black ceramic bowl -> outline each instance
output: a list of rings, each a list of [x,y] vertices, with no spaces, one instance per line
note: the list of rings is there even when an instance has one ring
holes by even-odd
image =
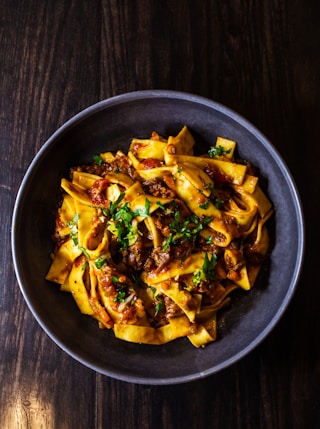
[[[146,384],[170,384],[191,381],[216,373],[237,361],[257,346],[274,327],[285,310],[295,290],[302,264],[304,244],[304,234],[302,210],[295,185],[286,166],[276,150],[257,129],[237,114],[225,107],[210,100],[189,94],[170,91],[142,91],[125,94],[99,102],[75,116],[53,134],[43,146],[31,164],[20,187],[14,210],[12,228],[12,245],[15,270],[22,293],[31,311],[46,333],[67,353],[85,365],[108,376],[131,382]],[[70,294],[61,293],[57,287],[44,279],[50,263],[50,253],[53,247],[51,239],[54,225],[54,216],[59,196],[60,179],[68,174],[69,167],[92,160],[92,155],[104,151],[127,150],[131,137],[147,137],[154,130],[164,135],[176,134],[185,123],[189,127],[197,141],[199,154],[207,150],[219,135],[236,140],[240,157],[249,161],[258,168],[262,179],[262,187],[274,204],[275,212],[273,219],[269,222],[273,244],[271,255],[252,290],[236,295],[232,305],[221,314],[219,321],[219,339],[203,349],[195,349],[187,339],[180,339],[165,345],[157,346],[133,344],[116,339],[111,331],[99,330],[96,321],[80,313]]]

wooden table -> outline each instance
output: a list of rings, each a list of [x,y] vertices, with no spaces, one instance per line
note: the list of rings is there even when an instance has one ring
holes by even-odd
[[[0,330],[0,427],[4,429],[27,428],[89,429],[96,428],[231,428],[310,429],[320,427],[320,287],[317,275],[319,251],[320,115],[319,79],[320,75],[320,1],[286,0],[252,1],[210,0],[205,1],[137,0],[2,0],[0,23],[0,142],[1,154],[0,185],[1,207],[0,238],[1,307]],[[186,91],[207,97],[231,107],[256,125],[272,141],[287,163],[296,181],[303,202],[307,227],[307,245],[304,269],[295,295],[286,313],[277,326],[261,345],[238,363],[218,374],[196,382],[167,386],[134,385],[102,376],[75,361],[54,344],[40,328],[25,303],[15,277],[11,255],[10,232],[13,206],[18,188],[29,163],[48,137],[70,117],[99,100],[129,91],[160,88]]]

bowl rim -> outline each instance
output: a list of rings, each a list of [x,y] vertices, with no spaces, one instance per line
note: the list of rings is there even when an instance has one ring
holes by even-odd
[[[89,368],[95,371],[119,380],[140,384],[161,385],[177,384],[192,381],[212,375],[234,364],[251,352],[268,336],[277,324],[287,309],[296,290],[302,270],[305,251],[305,224],[302,204],[297,186],[286,163],[278,151],[262,132],[240,114],[220,103],[202,96],[180,91],[160,89],[156,90],[142,90],[125,93],[101,100],[80,111],[65,122],[45,141],[30,163],[25,172],[17,193],[12,215],[11,236],[11,245],[14,269],[20,290],[32,314],[46,334],[66,353]],[[25,190],[32,174],[34,167],[40,163],[41,159],[50,147],[52,143],[77,124],[104,109],[130,101],[153,98],[176,99],[206,106],[230,118],[250,132],[269,152],[288,183],[296,211],[298,243],[295,268],[283,300],[271,320],[254,340],[236,354],[224,361],[206,370],[189,375],[166,378],[148,378],[124,375],[115,371],[109,371],[84,359],[71,350],[46,326],[46,322],[38,315],[27,294],[23,281],[18,253],[18,244],[16,232],[16,225]]]

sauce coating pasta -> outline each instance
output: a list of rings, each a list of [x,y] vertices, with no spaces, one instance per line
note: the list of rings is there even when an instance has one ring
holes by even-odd
[[[273,212],[272,204],[260,188],[258,178],[249,164],[235,161],[236,142],[220,137],[205,156],[193,156],[194,138],[185,125],[177,135],[165,138],[154,132],[149,139],[133,138],[127,154],[106,152],[95,156],[92,164],[71,169],[70,180],[64,178],[60,181],[63,192],[62,202],[57,212],[54,238],[55,246],[52,263],[45,279],[59,284],[62,291],[70,292],[81,312],[96,319],[101,328],[113,329],[116,338],[136,343],[163,344],[180,337],[187,337],[196,348],[204,346],[217,339],[217,313],[230,303],[232,291],[236,289],[251,290],[270,246],[268,232],[265,224]]]

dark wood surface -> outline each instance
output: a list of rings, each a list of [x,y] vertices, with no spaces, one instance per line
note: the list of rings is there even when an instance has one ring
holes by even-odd
[[[109,0],[2,0],[0,20],[0,194],[1,198],[0,251],[0,427],[4,429],[27,428],[89,429],[94,428],[244,428],[292,429],[320,427],[320,286],[317,272],[319,261],[320,105],[319,79],[320,75],[320,2],[316,0],[233,1],[229,0]],[[173,386],[147,386],[130,384],[97,374],[69,357],[50,340],[35,321],[22,296],[15,277],[11,255],[10,230],[13,206],[19,185],[31,160],[50,135],[70,117],[99,100],[128,91],[159,88],[182,90],[211,98],[234,109],[251,121],[272,141],[287,163],[300,191],[305,213],[307,242],[304,267],[295,296],[281,321],[260,346],[238,363],[218,374],[199,381]]]

